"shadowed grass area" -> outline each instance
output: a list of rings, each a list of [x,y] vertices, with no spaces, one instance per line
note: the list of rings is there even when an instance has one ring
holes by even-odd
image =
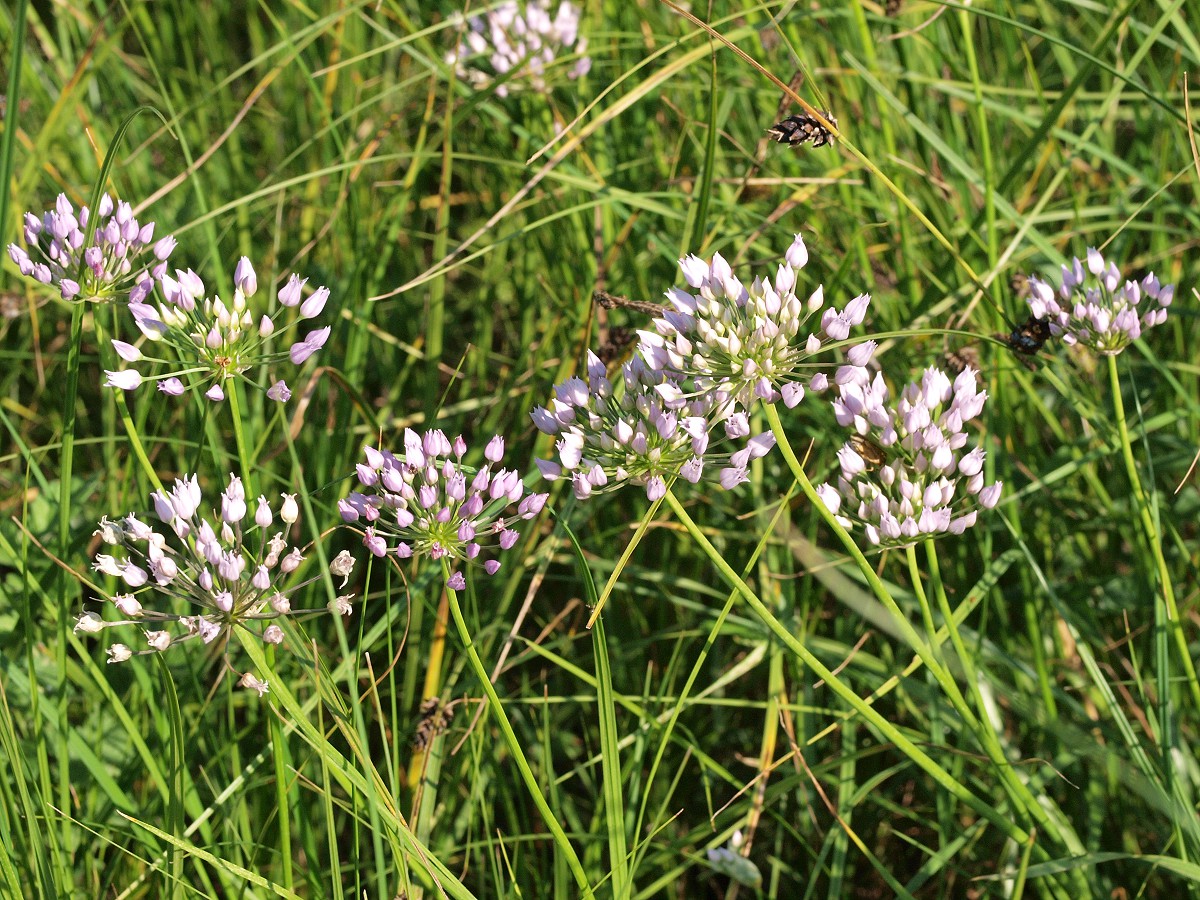
[[[19,896],[594,897],[1185,896],[1200,884],[1195,656],[1200,506],[1190,466],[1200,444],[1195,246],[1200,227],[1184,77],[1200,65],[1197,0],[1079,3],[844,2],[693,5],[605,0],[581,12],[591,71],[575,78],[576,53],[548,66],[545,91],[522,90],[518,75],[478,85],[446,61],[464,26],[456,3],[159,3],[19,3],[2,11],[4,240],[23,246],[21,213],[89,202],[111,151],[105,188],[180,242],[171,262],[226,298],[243,254],[271,297],[293,271],[331,289],[328,344],[302,368],[252,369],[232,404],[100,386],[118,361],[109,341],[139,336],[125,304],[70,306],[5,260],[0,280],[0,455],[0,747],[0,894]],[[812,255],[801,281],[839,307],[865,291],[873,304],[853,337],[878,336],[875,362],[893,388],[968,355],[990,397],[977,430],[988,480],[1005,483],[999,506],[931,552],[863,548],[870,579],[801,489],[781,449],[753,462],[749,483],[732,492],[677,482],[661,504],[636,486],[577,502],[566,482],[542,482],[532,460],[556,453],[529,416],[594,351],[651,322],[642,310],[594,305],[593,291],[661,303],[684,255],[721,253],[744,279],[769,278],[798,231]],[[239,470],[258,495],[299,494],[305,609],[354,590],[354,613],[291,624],[281,649],[235,639],[105,666],[108,637],[71,633],[76,616],[119,585],[92,568],[100,516],[153,515],[152,490],[195,471],[212,499]],[[476,570],[451,598],[439,567],[373,559],[337,512],[367,445],[402,451],[405,427],[464,435],[476,467],[492,434],[506,437],[505,463],[551,499],[492,578]],[[1027,319],[1025,274],[1048,280],[1094,246],[1129,276],[1178,284],[1170,316],[1110,363],[1053,339],[1029,357],[998,342]],[[810,394],[778,424],[813,485],[835,478],[842,430],[825,395]],[[832,146],[780,146],[766,129],[802,109],[776,82],[838,120]],[[344,591],[326,571],[343,548],[360,560]],[[234,683],[250,668],[271,676],[264,699]],[[281,406],[263,393],[286,376],[293,398]],[[516,747],[482,686],[489,673]],[[72,366],[80,377],[73,411],[63,408]],[[754,863],[709,861],[721,846]]]

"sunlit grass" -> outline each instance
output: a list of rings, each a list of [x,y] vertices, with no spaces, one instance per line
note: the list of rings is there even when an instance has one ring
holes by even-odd
[[[1194,248],[1200,225],[1183,79],[1200,64],[1198,3],[1015,4],[847,3],[689,6],[755,65],[664,2],[597,2],[581,16],[591,69],[578,77],[570,52],[547,70],[545,93],[474,83],[449,64],[463,6],[404,0],[321,5],[160,3],[136,5],[14,4],[0,12],[7,92],[1,153],[3,242],[21,241],[21,213],[112,192],[180,241],[172,264],[194,268],[213,292],[233,296],[233,261],[248,255],[272,297],[293,270],[328,288],[329,343],[288,381],[293,399],[274,403],[265,366],[224,405],[100,386],[119,362],[108,340],[138,337],[122,307],[70,305],[2,263],[4,523],[0,523],[0,746],[0,895],[33,896],[577,897],[824,896],[1181,896],[1200,882],[1195,743],[1200,697],[1194,670],[1200,503],[1187,471],[1200,443]],[[978,427],[987,482],[1005,482],[998,508],[927,552],[865,552],[866,572],[796,482],[833,479],[843,440],[826,395],[778,413],[782,448],[753,463],[750,483],[731,493],[679,483],[657,504],[639,486],[577,502],[563,483],[541,482],[532,459],[556,452],[529,416],[595,350],[650,321],[641,311],[596,307],[593,290],[659,303],[689,252],[769,275],[797,231],[812,253],[804,275],[838,306],[869,291],[868,333],[894,393],[927,366],[974,353],[989,400]],[[354,614],[290,625],[283,647],[199,645],[106,666],[105,641],[70,632],[76,617],[114,584],[92,569],[99,516],[140,509],[157,485],[196,471],[215,496],[238,469],[267,497],[297,493],[314,608],[338,595],[327,567],[341,549],[356,555]],[[375,563],[337,511],[366,445],[402,448],[405,427],[464,435],[473,467],[497,432],[531,490],[552,492],[495,577],[473,576],[451,597],[439,567]],[[1097,246],[1127,274],[1178,284],[1170,316],[1110,363],[1051,341],[1029,358],[999,342],[1029,315],[1018,274],[1057,282],[1060,264]],[[800,109],[766,73],[838,120],[833,146],[784,148],[766,130]],[[266,697],[236,688],[227,658],[271,676]],[[754,864],[762,883],[735,861],[710,863],[706,850],[724,847]],[[77,403],[65,410],[70,372],[79,371]]]

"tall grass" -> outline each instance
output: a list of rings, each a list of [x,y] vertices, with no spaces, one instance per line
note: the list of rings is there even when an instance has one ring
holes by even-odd
[[[0,11],[7,97],[1,157],[3,242],[19,241],[21,211],[47,208],[59,192],[86,204],[113,152],[104,185],[181,241],[175,257],[223,294],[239,254],[252,257],[264,285],[299,270],[332,289],[333,335],[283,408],[246,391],[236,441],[229,406],[211,410],[100,388],[111,336],[133,328],[124,309],[69,307],[3,264],[3,521],[0,525],[0,896],[579,897],[1184,896],[1200,886],[1197,640],[1198,482],[1183,478],[1200,444],[1195,248],[1200,222],[1183,90],[1200,61],[1196,0],[996,4],[903,2],[893,18],[876,2],[691,5],[705,29],[668,3],[607,1],[584,10],[592,71],[577,81],[552,68],[548,94],[473,88],[443,60],[457,38],[455,3],[161,3],[21,4]],[[398,445],[403,428],[439,427],[479,448],[498,431],[531,485],[553,446],[528,417],[615,327],[646,327],[645,315],[593,306],[594,288],[653,302],[678,279],[677,258],[719,251],[741,271],[767,271],[799,230],[813,254],[808,270],[838,303],[867,290],[880,365],[896,385],[965,347],[976,352],[990,398],[983,427],[988,479],[1006,483],[1000,507],[933,552],[867,553],[864,569],[796,482],[829,478],[843,437],[827,402],[814,396],[773,424],[796,454],[771,453],[738,492],[676,488],[659,504],[633,488],[577,503],[561,485],[501,573],[448,597],[437,569],[368,565],[357,535],[331,528],[364,444]],[[267,698],[235,689],[217,654],[186,648],[107,667],[101,644],[71,633],[73,619],[93,597],[96,520],[146,508],[155,484],[197,470],[208,484],[240,468],[263,494],[300,493],[313,576],[342,548],[360,557],[355,615],[314,619],[271,659],[253,642],[228,650],[273,673]],[[1170,318],[1109,365],[1052,341],[1029,366],[995,340],[1027,316],[1014,274],[1050,274],[1094,245],[1131,275],[1150,270],[1179,285]],[[797,109],[767,73],[837,119],[844,139],[830,148],[790,150],[767,141],[764,129]],[[754,866],[711,864],[705,851],[729,845]],[[63,407],[73,355],[78,354],[78,400]]]

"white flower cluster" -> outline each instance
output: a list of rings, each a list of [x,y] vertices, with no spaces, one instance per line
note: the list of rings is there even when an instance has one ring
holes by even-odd
[[[720,465],[719,482],[726,490],[748,480],[747,468],[751,459],[765,455],[775,444],[770,432],[754,437],[736,452],[709,452],[710,431],[720,423],[726,437],[735,440],[748,437],[751,429],[745,412],[734,411],[719,391],[707,391],[690,398],[684,395],[677,380],[636,357],[624,364],[620,384],[613,385],[600,358],[588,351],[586,382],[575,376],[557,387],[549,408],[537,408],[532,415],[537,429],[557,436],[558,461],[536,460],[542,475],[549,480],[569,477],[577,499],[632,483],[642,485],[651,501],[664,497],[668,479],[678,476],[696,484],[706,474],[706,464]]]
[[[303,297],[303,288],[307,281],[294,274],[277,294],[279,309],[256,316],[248,301],[258,290],[257,277],[249,260],[242,256],[235,269],[233,298],[228,304],[218,296],[207,298],[204,282],[191,270],[176,270],[174,279],[164,273],[159,281],[166,301],[155,307],[145,302],[131,302],[128,307],[137,325],[149,343],[170,346],[183,370],[153,375],[161,392],[177,397],[186,390],[180,375],[203,384],[211,383],[204,395],[215,403],[225,399],[224,382],[255,366],[266,365],[286,359],[298,367],[325,344],[331,330],[329,326],[314,330],[285,350],[271,351],[266,347],[286,309],[296,308],[298,316],[284,325],[280,332],[321,314],[330,295],[324,286]],[[135,391],[145,379],[138,369],[107,370],[105,386]],[[115,339],[112,344],[121,359],[129,363],[148,362],[158,365],[170,365],[170,360],[145,356],[141,348]],[[292,396],[286,382],[279,380],[266,393],[270,399],[283,402]]]
[[[977,446],[964,453],[968,438],[963,426],[980,414],[988,396],[977,388],[976,372],[968,367],[952,381],[943,371],[931,367],[924,372],[920,381],[907,385],[894,409],[888,405],[888,390],[881,374],[842,385],[834,409],[838,423],[857,434],[839,450],[840,475],[836,483],[817,486],[817,494],[844,527],[862,526],[869,543],[886,547],[909,545],[923,538],[945,533],[959,534],[975,523],[978,509],[995,507],[1003,484],[986,485],[983,473],[984,451]]]
[[[550,0],[508,0],[497,5],[488,12],[469,18],[456,49],[447,56],[447,61],[455,65],[458,76],[479,89],[497,82],[496,94],[505,97],[510,90],[530,89],[544,92],[547,88],[546,74],[557,57],[572,52],[580,57],[566,75],[574,80],[590,70],[591,60],[586,55],[587,39],[579,36],[580,12],[574,5],[563,0],[552,17]]]
[[[340,596],[324,608],[294,610],[291,597],[318,577],[293,584],[290,577],[304,560],[300,549],[289,545],[287,533],[300,517],[295,495],[285,495],[275,511],[264,496],[260,496],[251,517],[241,479],[233,475],[221,496],[219,513],[210,518],[201,514],[203,498],[196,475],[177,480],[172,490],[152,494],[155,513],[166,529],[156,529],[132,513],[116,521],[103,518],[97,531],[105,544],[120,550],[119,554],[100,553],[94,559],[95,570],[121,580],[128,591],[109,598],[121,618],[113,621],[94,611],[84,612],[76,622],[75,632],[97,633],[112,627],[140,627],[146,649],[136,650],[126,643],[114,643],[107,648],[110,663],[122,662],[134,655],[159,652],[197,638],[209,645],[236,626],[251,630],[267,644],[281,644],[285,633],[274,620],[290,614],[329,612],[349,615],[351,595]],[[353,558],[343,550],[329,566],[332,573],[346,581],[354,566]],[[267,685],[248,674],[242,683],[264,694]],[[285,527],[268,538],[277,516]]]
[[[640,349],[651,367],[693,379],[698,390],[713,389],[729,396],[739,407],[748,408],[756,400],[772,403],[780,399],[790,409],[803,399],[806,384],[817,392],[828,386],[828,377],[814,359],[828,341],[846,341],[851,327],[862,323],[871,299],[866,293],[853,298],[841,311],[825,305],[823,287],[819,285],[805,300],[797,295],[798,275],[809,259],[802,236],[796,235],[772,281],[758,277],[747,287],[718,252],[709,263],[693,255],[679,261],[686,281],[695,294],[675,287],[666,292],[672,308],[654,322],[654,331],[640,331]],[[867,364],[875,344],[861,345],[849,356],[851,368],[860,369]],[[808,322],[820,312],[819,331],[808,331]],[[855,373],[843,372],[841,379],[857,377]]]

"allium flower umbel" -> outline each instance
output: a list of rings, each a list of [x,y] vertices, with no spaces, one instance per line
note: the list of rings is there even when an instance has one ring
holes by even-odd
[[[796,235],[772,281],[757,277],[748,287],[734,275],[728,263],[717,253],[709,263],[693,255],[679,261],[686,281],[695,294],[675,287],[666,293],[672,309],[654,321],[654,331],[641,331],[639,349],[651,367],[692,379],[698,390],[715,389],[729,396],[736,405],[747,409],[756,399],[771,403],[781,399],[791,409],[803,399],[806,385],[817,392],[828,386],[829,378],[815,358],[828,341],[846,341],[851,327],[862,322],[871,299],[866,293],[854,298],[840,311],[827,305],[820,284],[805,300],[797,295],[797,276],[809,258],[802,236]],[[868,361],[875,344],[853,348],[838,379],[851,380]],[[809,321],[819,314],[819,327],[810,332]]]
[[[531,89],[538,91],[546,91],[546,73],[558,56],[576,53],[580,58],[566,73],[569,78],[578,78],[590,69],[591,59],[585,55],[588,40],[578,35],[580,14],[575,5],[562,0],[552,18],[550,0],[512,0],[499,4],[487,12],[470,18],[455,50],[447,55],[447,61],[455,65],[458,76],[479,89],[497,81],[496,94],[503,97],[511,90]]]
[[[709,453],[710,433],[719,423],[727,439],[747,438],[751,427],[746,413],[732,409],[723,393],[710,390],[687,397],[676,379],[650,367],[644,360],[636,356],[624,364],[620,381],[615,385],[608,379],[603,361],[589,351],[587,361],[587,381],[575,376],[558,386],[548,408],[536,408],[532,416],[538,430],[557,436],[558,461],[536,461],[546,479],[570,478],[577,499],[617,488],[628,482],[643,485],[651,501],[664,497],[669,479],[680,477],[694,484],[707,476],[728,489],[748,480],[749,461],[768,453],[775,443],[770,432],[754,437],[736,452]],[[723,466],[714,477],[713,464]]]
[[[23,275],[58,288],[63,300],[105,301],[128,294],[131,301],[143,300],[152,289],[154,279],[165,273],[167,260],[177,243],[170,235],[152,244],[155,223],[139,225],[128,202],[120,201],[115,204],[108,194],[102,194],[98,210],[100,222],[93,222],[90,210],[84,205],[77,214],[65,194],[60,194],[54,209],[45,211],[40,218],[29,212],[24,215],[24,237],[29,252],[12,243],[7,246],[8,253]]]
[[[1139,281],[1123,281],[1115,263],[1107,262],[1095,248],[1089,248],[1087,255],[1087,275],[1080,260],[1075,258],[1070,266],[1062,266],[1062,280],[1057,295],[1050,285],[1034,277],[1029,278],[1030,290],[1029,305],[1035,317],[1048,319],[1051,333],[1068,344],[1080,344],[1104,355],[1115,355],[1140,336],[1142,330],[1164,322],[1174,294],[1174,285],[1162,285],[1152,272]]]
[[[503,459],[504,438],[494,436],[484,449],[485,465],[472,472],[462,465],[467,446],[461,435],[451,440],[439,429],[421,434],[406,428],[402,453],[366,447],[365,462],[357,465],[357,477],[361,490],[351,492],[338,506],[344,521],[364,526],[364,544],[376,558],[392,553],[400,559],[426,556],[446,562],[452,572],[448,585],[457,590],[466,585],[459,564],[481,562],[486,573],[493,576],[502,566],[496,555],[513,547],[519,536],[516,527],[520,521],[532,519],[543,509],[547,494],[528,494],[517,470],[493,469]],[[503,515],[515,504],[515,514]]]
[[[323,608],[295,609],[292,599],[319,576],[296,582],[292,577],[304,558],[300,548],[290,545],[288,535],[300,515],[294,495],[284,494],[274,509],[265,496],[259,496],[251,511],[240,478],[232,475],[217,507],[206,514],[197,476],[175,481],[173,490],[152,493],[156,527],[132,513],[115,521],[103,518],[96,532],[113,551],[96,554],[94,569],[121,580],[127,590],[109,598],[120,619],[111,620],[96,612],[86,612],[76,621],[75,632],[95,633],[117,627],[141,630],[140,638],[108,647],[109,663],[121,662],[135,655],[154,653],[199,639],[204,644],[227,638],[234,627],[244,628],[269,644],[280,644],[285,636],[278,623],[283,616],[327,612],[349,614],[351,595],[341,596]],[[329,570],[345,584],[355,561],[344,551],[333,560]],[[268,686],[247,672],[240,683],[264,693]]]
[[[920,381],[906,386],[894,408],[887,405],[888,390],[881,375],[842,385],[834,409],[837,422],[857,433],[838,453],[841,472],[836,484],[822,484],[815,490],[844,527],[862,526],[869,543],[886,547],[904,546],[943,533],[959,534],[976,522],[977,510],[994,508],[1000,496],[1001,482],[985,486],[983,473],[984,451],[977,446],[964,452],[967,442],[965,423],[979,415],[988,396],[977,388],[975,371],[967,367],[952,382],[944,372],[932,367],[925,371]]]
[[[279,306],[269,313],[251,310],[250,301],[258,291],[257,277],[249,260],[243,256],[234,270],[234,293],[228,304],[218,296],[207,297],[204,283],[192,270],[175,272],[176,278],[164,274],[159,281],[165,300],[157,306],[135,301],[128,305],[137,325],[150,345],[170,347],[175,361],[145,355],[143,349],[115,339],[112,343],[119,356],[130,364],[146,362],[156,366],[183,365],[181,369],[160,372],[150,377],[158,382],[158,390],[176,397],[184,393],[185,381],[208,386],[204,396],[217,403],[225,398],[224,383],[256,366],[269,365],[287,359],[298,367],[325,344],[331,327],[312,330],[285,350],[272,349],[280,334],[321,313],[329,297],[328,288],[320,287],[305,298],[302,291],[307,280],[293,274],[277,296]],[[108,371],[105,385],[133,391],[145,380],[138,368]],[[292,394],[283,380],[276,381],[267,392],[268,398],[283,402]],[[295,317],[285,310],[295,308]]]

